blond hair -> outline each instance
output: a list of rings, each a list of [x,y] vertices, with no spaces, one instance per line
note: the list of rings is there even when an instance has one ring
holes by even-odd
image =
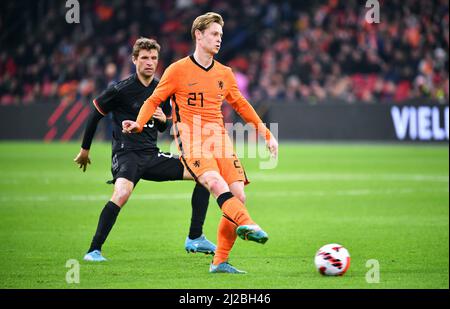
[[[156,40],[142,37],[138,39],[137,39],[133,47],[132,55],[134,59],[137,59],[139,55],[140,50],[147,50],[149,51],[153,49],[157,50],[159,55],[160,50],[160,46],[157,42]]]
[[[194,21],[191,30],[191,35],[193,40],[195,41],[195,31],[198,30],[202,32],[206,29],[213,23],[217,23],[223,27],[224,26],[224,22],[222,16],[217,13],[213,12],[208,12],[208,13],[198,16]]]

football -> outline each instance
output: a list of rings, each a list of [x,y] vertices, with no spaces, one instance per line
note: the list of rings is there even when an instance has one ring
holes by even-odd
[[[341,245],[337,244],[327,244],[318,250],[315,256],[315,265],[320,274],[324,275],[333,276],[341,276],[345,274],[348,269],[350,265],[350,255],[347,249]]]

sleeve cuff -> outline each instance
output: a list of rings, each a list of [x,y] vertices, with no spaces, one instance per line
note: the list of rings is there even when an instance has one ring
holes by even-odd
[[[104,116],[107,114],[100,108],[100,107],[97,101],[96,100],[95,98],[93,101],[93,103],[98,112]]]

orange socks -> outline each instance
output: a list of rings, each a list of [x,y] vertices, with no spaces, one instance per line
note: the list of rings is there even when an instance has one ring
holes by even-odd
[[[227,199],[222,205],[221,207],[223,214],[233,221],[237,226],[244,225],[255,224],[251,218],[244,204],[236,197],[232,196],[232,197]]]
[[[232,195],[231,192],[226,192],[218,197],[217,201],[222,210],[223,214],[218,227],[217,242],[217,247],[213,261],[213,265],[217,265],[228,260],[228,257],[231,250],[237,237],[236,228],[241,225],[246,225],[255,224],[251,218],[244,204],[237,198]]]
[[[223,216],[222,216],[218,226],[217,237],[217,247],[212,264],[217,265],[228,260],[229,254],[234,244],[236,237],[237,239],[236,230],[237,226],[229,220]]]

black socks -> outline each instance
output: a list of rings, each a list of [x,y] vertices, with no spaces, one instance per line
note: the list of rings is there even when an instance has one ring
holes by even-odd
[[[203,226],[205,219],[209,202],[210,192],[200,184],[196,184],[193,192],[191,201],[192,205],[192,212],[191,223],[189,233],[189,238],[194,239],[200,237],[203,232]],[[97,250],[101,251],[101,249],[116,220],[121,208],[111,201],[109,201],[103,209],[100,215],[96,232],[93,238],[88,253]]]
[[[191,201],[192,207],[192,213],[190,229],[189,234],[189,238],[193,239],[197,238],[201,236],[203,232],[202,228],[204,223],[208,207],[210,194],[208,190],[201,185],[197,183],[195,187],[193,192]]]
[[[113,226],[115,222],[121,208],[111,201],[109,201],[105,206],[101,212],[96,232],[94,236],[90,247],[88,252],[93,252],[91,251],[97,250],[101,251],[101,248]]]
[[[218,195],[217,202],[220,208],[222,208],[223,204],[229,199],[233,197],[233,194],[230,192],[226,192],[224,193],[219,196]]]

